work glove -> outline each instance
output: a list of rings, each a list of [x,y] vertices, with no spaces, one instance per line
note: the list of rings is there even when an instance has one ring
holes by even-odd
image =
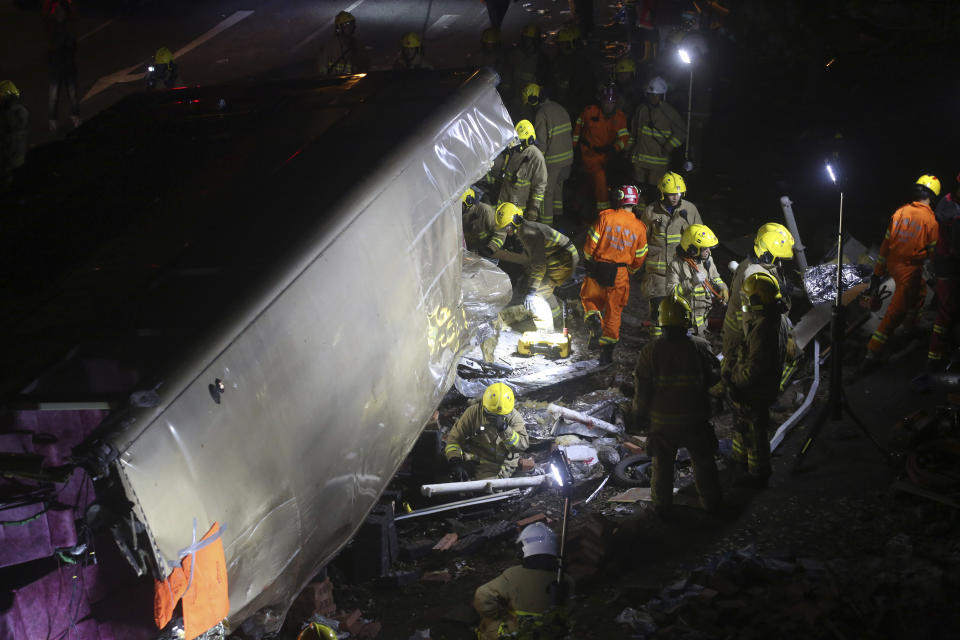
[[[471,477],[462,459],[457,458],[453,458],[448,461],[449,467],[448,466],[450,480],[453,482],[464,482],[469,481]]]
[[[478,253],[481,257],[488,258],[493,255],[494,251],[491,247],[487,246],[483,246],[478,249]]]
[[[524,308],[533,313],[535,309],[536,300],[537,296],[535,292],[529,292],[526,296],[524,302]]]
[[[724,287],[725,288],[721,288],[720,293],[721,299],[724,305],[729,304],[730,293],[728,288]]]

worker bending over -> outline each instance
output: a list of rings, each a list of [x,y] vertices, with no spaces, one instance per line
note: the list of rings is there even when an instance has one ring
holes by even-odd
[[[519,463],[519,454],[527,449],[529,441],[522,416],[514,408],[515,402],[513,389],[503,383],[494,383],[487,387],[480,403],[470,407],[464,412],[451,429],[446,438],[445,455],[450,468],[450,476],[453,481],[466,481],[472,479],[466,463],[474,463],[476,467],[475,478],[507,478],[513,475]]]
[[[462,207],[462,223],[465,242],[468,250],[472,251],[484,257],[489,257],[502,248],[507,232],[496,227],[496,211],[491,205],[478,201],[474,188],[468,188],[461,197]]]

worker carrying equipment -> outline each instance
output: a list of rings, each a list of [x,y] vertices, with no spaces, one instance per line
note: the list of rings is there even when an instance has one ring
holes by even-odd
[[[496,226],[496,211],[491,205],[481,202],[477,199],[475,190],[469,187],[461,197],[462,207],[462,223],[465,242],[468,250],[484,257],[490,257],[502,248],[506,237],[506,231]]]
[[[742,474],[739,484],[756,488],[765,488],[771,471],[769,437],[769,408],[778,398],[780,391],[780,380],[786,358],[790,328],[786,321],[779,284],[773,275],[762,270],[753,272],[744,279],[742,286],[744,338],[735,357],[733,366],[724,368],[723,375],[735,407],[734,433],[732,442],[733,460]]]
[[[539,222],[552,226],[556,218],[563,214],[563,185],[570,175],[570,168],[573,162],[573,154],[572,127],[569,114],[563,106],[543,95],[540,85],[531,83],[524,87],[523,94],[524,103],[534,109],[533,120],[537,147],[542,153],[546,164],[547,178]]]
[[[535,130],[529,120],[520,120],[515,127],[519,141],[506,149],[497,159],[487,177],[487,182],[492,185],[499,185],[498,204],[509,202],[524,209],[524,215],[528,220],[537,221],[541,215],[548,177],[547,165],[542,152],[534,143],[536,138]]]
[[[544,298],[551,307],[553,328],[560,324],[562,309],[554,293],[555,288],[565,283],[573,274],[579,261],[579,253],[570,239],[544,224],[526,220],[517,206],[509,202],[503,202],[497,209],[497,226],[507,230],[507,234],[516,234],[529,258],[522,286],[518,290],[525,290],[524,306],[533,311],[536,307],[536,297]]]
[[[712,259],[710,249],[718,244],[718,239],[708,226],[701,224],[694,224],[684,230],[674,256],[669,265],[666,280],[666,291],[674,291],[680,296],[689,301],[692,308],[692,318],[694,330],[698,335],[705,335],[707,317],[714,302],[725,304],[729,301],[729,289],[720,276],[715,263]]]
[[[660,301],[668,294],[667,279],[668,266],[673,259],[685,229],[695,224],[703,225],[699,210],[693,203],[683,199],[687,189],[683,177],[676,173],[670,172],[663,175],[658,185],[661,195],[661,199],[647,206],[640,218],[647,228],[649,249],[644,279],[641,286],[641,293],[649,300],[651,321],[656,324]],[[660,335],[659,326],[654,326],[651,333],[655,336]]]
[[[160,47],[155,54],[153,64],[147,67],[146,82],[148,89],[170,89],[175,87],[182,86],[179,65],[174,62],[174,58],[172,52],[166,47]]]
[[[623,151],[627,147],[629,140],[629,133],[626,116],[622,110],[617,107],[617,95],[614,85],[606,85],[601,89],[597,104],[588,105],[577,119],[574,126],[573,143],[578,146],[581,162],[598,211],[602,211],[610,208],[609,195],[606,171],[611,153]]]
[[[871,368],[880,364],[885,346],[890,336],[902,322],[913,327],[924,301],[926,290],[922,275],[922,268],[924,261],[932,258],[936,247],[938,232],[937,220],[931,207],[932,200],[939,195],[941,187],[939,179],[931,175],[922,175],[914,185],[913,201],[900,207],[892,216],[880,248],[880,254],[874,266],[874,287],[886,275],[893,276],[896,286],[886,311],[878,327],[869,340],[865,368]]]
[[[696,486],[704,509],[711,512],[717,511],[722,503],[718,471],[713,457],[719,443],[709,420],[711,416],[710,388],[720,380],[719,363],[704,338],[688,335],[690,305],[681,297],[671,293],[661,301],[658,315],[664,332],[662,337],[648,342],[641,351],[634,372],[634,396],[631,414],[635,428],[642,429],[649,424],[647,446],[652,459],[651,494],[655,510],[660,515],[668,514],[672,504],[675,457],[680,447],[686,447],[691,458]]]
[[[496,640],[507,637],[526,638],[552,638],[565,636],[566,626],[552,616],[549,591],[552,583],[556,581],[558,562],[558,543],[556,534],[545,524],[539,522],[526,526],[520,533],[516,541],[521,547],[522,565],[508,567],[499,576],[477,588],[474,595],[473,607],[482,618],[477,633],[478,640]],[[574,581],[565,574],[565,580],[568,592],[572,592]],[[552,626],[559,624],[562,628],[560,633],[554,633]]]
[[[583,249],[586,268],[586,276],[581,287],[580,296],[585,315],[585,321],[590,331],[590,348],[601,347],[600,365],[612,363],[614,349],[619,340],[619,332],[623,310],[629,299],[630,277],[642,267],[648,253],[646,228],[632,211],[640,196],[634,185],[624,185],[619,188],[619,208],[602,211],[588,232]]]
[[[471,475],[464,462],[476,463],[476,479],[512,477],[519,463],[519,454],[527,449],[529,441],[522,416],[514,408],[514,391],[504,383],[494,383],[485,390],[480,404],[470,406],[461,416],[448,433],[444,453],[450,467],[451,478],[455,481],[469,480]]]
[[[647,85],[645,102],[637,107],[631,119],[629,146],[635,179],[641,185],[657,185],[667,171],[671,152],[681,146],[686,135],[686,125],[683,118],[672,105],[666,102],[667,84],[660,76],[651,79]]]

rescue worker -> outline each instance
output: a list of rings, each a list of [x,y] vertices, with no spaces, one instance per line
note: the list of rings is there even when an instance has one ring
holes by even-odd
[[[931,206],[932,200],[939,195],[941,186],[938,178],[931,175],[923,175],[915,182],[912,202],[901,207],[893,214],[880,248],[880,254],[874,267],[871,289],[875,290],[888,274],[895,280],[895,289],[883,318],[869,341],[864,366],[868,371],[882,363],[884,348],[892,332],[906,319],[906,323],[912,326],[924,301],[926,288],[922,276],[923,262],[933,256],[937,241],[938,227],[936,218]]]
[[[74,127],[78,127],[81,122],[79,114],[79,102],[77,90],[77,74],[76,55],[77,41],[73,31],[74,15],[72,0],[45,0],[43,8],[44,21],[48,36],[49,90],[48,113],[48,126],[51,133],[56,132],[58,128],[58,108],[61,91],[66,92],[66,97],[70,107],[70,118]]]
[[[657,185],[667,171],[671,152],[682,145],[687,130],[683,118],[672,105],[666,102],[667,83],[659,76],[651,79],[646,86],[646,101],[637,108],[633,115],[629,146],[635,179],[642,192],[645,186]]]
[[[29,114],[26,108],[21,102],[19,90],[11,80],[2,80],[0,84],[0,188],[8,187],[13,181],[12,172],[24,164],[28,146]]]
[[[511,202],[524,210],[524,215],[528,220],[537,221],[541,216],[548,179],[548,170],[544,155],[536,145],[536,134],[533,124],[528,120],[520,120],[515,127],[518,138],[497,159],[487,177],[487,183],[499,184],[498,205],[504,202]]]
[[[733,366],[725,368],[723,374],[735,407],[734,433],[732,442],[733,460],[739,471],[747,473],[736,480],[738,485],[756,488],[766,488],[771,471],[769,435],[769,408],[777,400],[780,390],[780,376],[785,362],[789,332],[780,289],[776,277],[764,271],[757,271],[746,277],[742,286],[744,337]]]
[[[334,22],[335,38],[326,45],[318,60],[318,70],[321,76],[335,76],[356,74],[368,72],[370,67],[369,57],[366,48],[356,36],[356,21],[354,16],[346,11],[340,11],[336,16]]]
[[[403,71],[422,69],[433,69],[433,66],[424,57],[422,51],[422,39],[419,33],[410,31],[404,34],[401,39],[400,44],[401,49],[394,63],[394,70]]]
[[[937,314],[929,344],[927,366],[930,371],[939,371],[945,367],[950,334],[957,317],[958,306],[960,306],[960,174],[958,174],[956,187],[954,191],[945,195],[938,203],[935,212],[938,225],[938,236],[934,261],[934,270],[936,277]]]
[[[481,202],[477,199],[475,190],[469,187],[461,197],[463,231],[467,249],[485,257],[489,257],[502,248],[507,232],[496,227],[496,211],[491,205]]]
[[[555,288],[565,283],[574,273],[579,260],[579,254],[573,243],[565,236],[544,224],[525,220],[519,207],[510,202],[504,202],[497,207],[497,227],[517,235],[530,261],[526,266],[525,280],[526,292],[523,305],[529,310],[534,311],[537,297],[545,298],[551,308],[554,326],[558,325],[561,318],[561,307],[554,294]]]
[[[507,384],[498,382],[488,386],[484,392],[481,402],[467,408],[448,433],[444,451],[449,467],[452,481],[466,481],[472,479],[466,463],[472,463],[476,469],[475,478],[508,478],[514,474],[519,464],[519,454],[527,449],[529,442],[522,415],[514,409],[515,401],[513,390]]]
[[[600,92],[599,103],[588,106],[577,119],[574,127],[573,142],[577,150],[598,212],[610,208],[609,194],[606,171],[612,152],[624,150],[629,140],[626,117],[622,110],[616,107],[617,100],[615,88],[608,84]]]
[[[644,97],[642,87],[637,78],[637,68],[635,63],[630,57],[623,57],[616,62],[614,68],[614,80],[619,101],[618,106],[629,118],[635,111]]]
[[[710,422],[711,412],[709,389],[720,380],[719,363],[704,338],[687,334],[690,323],[690,305],[676,294],[663,297],[657,314],[663,331],[662,337],[647,343],[641,351],[634,373],[634,398],[632,412],[640,427],[649,424],[647,444],[651,459],[651,496],[655,511],[662,516],[667,515],[672,505],[675,458],[679,447],[686,447],[691,458],[696,486],[704,509],[709,512],[717,512],[722,504],[718,472],[714,458],[718,443]]]
[[[590,331],[590,348],[602,347],[599,362],[601,366],[613,363],[613,352],[618,342],[622,312],[629,299],[630,276],[642,267],[648,250],[647,245],[646,228],[633,211],[639,200],[637,188],[631,185],[625,185],[619,188],[618,209],[609,209],[602,212],[589,230],[583,248],[587,275],[581,287],[580,295],[585,314],[585,321]]]
[[[501,89],[504,100],[513,113],[517,113],[522,104],[521,91],[528,83],[539,83],[541,78],[546,77],[546,61],[540,49],[541,39],[540,29],[537,25],[530,23],[522,29],[519,43],[507,53],[503,76]]]
[[[566,109],[568,113],[580,113],[594,98],[597,81],[587,58],[580,49],[581,39],[579,29],[572,25],[563,25],[556,34],[556,54],[551,62],[549,76],[546,82],[550,95]]]
[[[539,522],[526,526],[520,533],[516,542],[521,545],[521,565],[508,567],[499,576],[477,588],[474,595],[473,607],[482,618],[476,634],[479,640],[495,640],[506,637],[529,638],[547,638],[560,637],[549,632],[543,616],[552,606],[551,586],[556,584],[558,561],[558,544],[556,535],[547,525]],[[573,580],[565,575],[566,589],[572,593]]]
[[[530,83],[524,89],[522,94],[525,105],[533,109],[533,124],[535,132],[535,144],[542,153],[546,164],[547,176],[542,211],[539,221],[550,226],[563,214],[563,185],[570,175],[570,168],[573,162],[572,126],[569,114],[562,106],[543,95],[540,85]]]
[[[499,29],[491,27],[484,30],[481,36],[481,48],[476,60],[476,67],[488,67],[492,69],[502,76],[505,63],[505,60],[501,45],[501,37]]]
[[[146,83],[148,89],[170,89],[175,87],[182,86],[179,71],[179,65],[175,63],[172,52],[166,47],[160,47],[155,54],[153,64],[147,67]]]
[[[660,336],[660,327],[657,318],[660,302],[668,294],[667,283],[667,266],[672,259],[681,240],[684,230],[695,224],[703,224],[699,211],[693,203],[683,199],[686,192],[686,186],[682,177],[678,174],[671,172],[663,175],[658,185],[661,199],[647,206],[640,219],[646,226],[648,235],[649,253],[646,264],[645,274],[641,287],[641,294],[648,299],[653,336]]]
[[[675,292],[690,303],[693,328],[698,335],[705,336],[707,331],[706,320],[711,308],[715,302],[726,304],[729,299],[729,289],[720,276],[715,264],[711,257],[711,248],[718,244],[718,239],[708,226],[701,224],[694,224],[684,229],[674,257],[668,266],[666,281],[666,292]]]

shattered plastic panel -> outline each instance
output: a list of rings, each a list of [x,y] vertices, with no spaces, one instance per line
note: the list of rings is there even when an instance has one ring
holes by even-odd
[[[422,428],[453,381],[456,362],[470,341],[470,332],[496,316],[498,302],[510,295],[507,277],[489,264],[465,259],[466,296],[462,296],[461,192],[481,176],[514,134],[510,118],[495,89],[496,76],[481,72],[465,83],[361,184],[351,186],[347,206],[328,213],[315,243],[291,260],[288,281],[276,283],[244,317],[225,318],[218,341],[164,378],[157,407],[133,409],[117,416],[110,440],[120,453],[118,469],[138,517],[145,525],[159,563],[167,571],[191,541],[192,522],[203,532],[215,521],[222,523],[233,628],[262,607],[286,610],[293,598],[353,535],[416,440]],[[479,303],[479,290],[492,284],[497,293],[486,305]],[[320,182],[303,186],[320,203],[324,184]],[[217,378],[224,384],[222,394],[213,387]]]

